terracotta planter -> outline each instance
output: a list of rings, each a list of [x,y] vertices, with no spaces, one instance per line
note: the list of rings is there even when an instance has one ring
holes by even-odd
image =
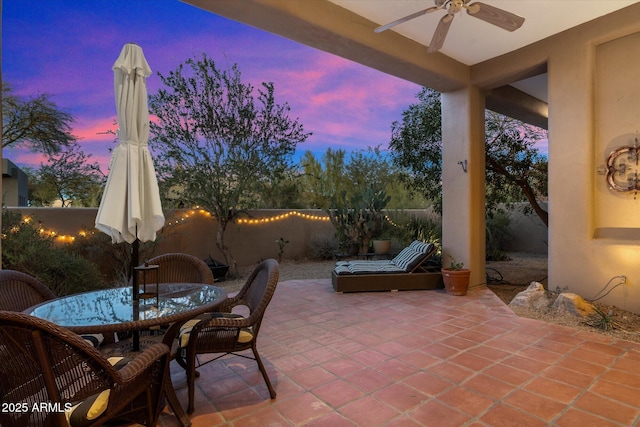
[[[446,292],[451,295],[461,296],[466,295],[468,289],[471,271],[467,269],[453,270],[446,268],[441,269]]]
[[[382,254],[388,254],[391,248],[391,240],[374,240],[372,241],[374,252],[374,253],[379,255]]]

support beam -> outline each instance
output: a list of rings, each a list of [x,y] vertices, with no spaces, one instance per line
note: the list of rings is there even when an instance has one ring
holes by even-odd
[[[442,229],[443,265],[447,267],[452,256],[456,261],[464,263],[465,267],[471,269],[471,286],[485,283],[485,175],[484,96],[478,88],[470,87],[465,89],[442,94],[442,135],[443,143],[442,162],[443,222]]]
[[[389,31],[377,34],[373,30],[379,25],[326,0],[301,1],[297,0],[183,0],[184,2],[213,13],[284,37],[326,52],[331,53],[420,85],[432,88],[440,92],[460,89],[468,84],[470,76],[469,67],[441,53],[427,54],[426,47],[395,32]]]
[[[511,86],[502,86],[488,92],[486,96],[486,108],[493,111],[521,121],[544,129],[548,129],[548,104]]]

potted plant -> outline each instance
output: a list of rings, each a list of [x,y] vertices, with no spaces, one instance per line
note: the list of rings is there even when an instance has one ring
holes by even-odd
[[[443,267],[441,270],[446,292],[451,295],[461,296],[466,295],[468,289],[471,271],[464,268],[464,264],[462,262],[458,262],[452,257],[450,257],[451,261],[449,267]]]
[[[373,251],[376,255],[381,255],[388,254],[391,250],[392,243],[390,229],[389,231],[390,226],[388,220],[386,216],[384,216],[379,232],[373,235],[372,239],[372,243]]]
[[[388,254],[390,252],[391,248],[391,240],[388,238],[380,237],[372,240],[373,249],[375,254],[378,255]]]

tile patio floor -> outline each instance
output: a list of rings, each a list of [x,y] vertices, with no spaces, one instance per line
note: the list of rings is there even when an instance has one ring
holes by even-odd
[[[640,344],[618,340],[602,335],[518,317],[487,288],[475,288],[465,296],[450,296],[441,291],[426,291],[335,294],[329,280],[294,280],[280,283],[263,321],[258,347],[278,395],[271,401],[255,362],[238,357],[229,357],[202,367],[196,383],[196,411],[191,417],[193,426],[438,426],[640,426]],[[186,408],[187,396],[184,375],[178,366],[173,376],[178,393]],[[159,425],[170,426],[178,425],[172,415],[163,413]]]

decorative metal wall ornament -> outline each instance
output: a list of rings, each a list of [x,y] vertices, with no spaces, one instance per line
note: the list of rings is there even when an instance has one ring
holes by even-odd
[[[624,146],[617,149],[610,153],[607,159],[606,168],[606,179],[609,186],[610,190],[618,192],[632,192],[637,193],[640,189],[639,163],[640,157],[640,148],[637,136],[633,146]]]

